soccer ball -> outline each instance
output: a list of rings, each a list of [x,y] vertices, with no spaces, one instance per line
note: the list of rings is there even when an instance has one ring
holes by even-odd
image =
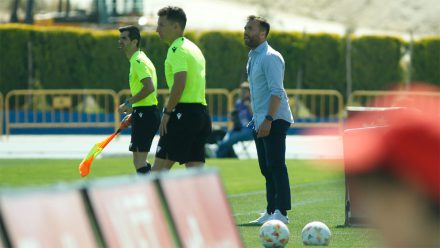
[[[304,226],[302,230],[302,240],[305,245],[328,245],[330,241],[331,237],[331,232],[329,228],[323,223],[318,221],[313,221]]]
[[[288,227],[282,222],[278,220],[269,220],[262,225],[259,231],[259,235],[261,242],[264,247],[269,247],[273,248],[284,247],[288,242],[290,233]]]

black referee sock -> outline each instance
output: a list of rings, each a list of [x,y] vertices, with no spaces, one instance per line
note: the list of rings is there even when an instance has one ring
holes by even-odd
[[[151,164],[147,162],[146,165],[146,166],[136,169],[138,175],[145,175],[150,173],[151,171]]]
[[[287,216],[287,211],[285,210],[280,210],[281,214],[285,216]]]

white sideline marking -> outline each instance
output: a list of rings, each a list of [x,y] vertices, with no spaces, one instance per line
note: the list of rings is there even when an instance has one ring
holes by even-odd
[[[82,160],[93,145],[105,138],[110,134],[105,135],[20,135],[0,136],[0,159],[46,158],[47,159],[75,159]],[[290,135],[286,136],[286,159],[342,159],[342,136]],[[130,139],[130,135],[122,135],[115,138],[105,149],[100,156],[105,157],[128,156],[133,156],[128,150]],[[237,145],[233,147],[238,149],[236,151],[240,158],[253,159],[257,158],[255,145],[248,145],[246,154],[241,147]],[[155,136],[150,151],[156,151],[159,136]]]

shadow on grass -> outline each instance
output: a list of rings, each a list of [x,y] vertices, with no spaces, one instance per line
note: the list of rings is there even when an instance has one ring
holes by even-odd
[[[256,227],[261,226],[261,224],[251,223],[239,223],[241,224],[236,224],[236,226],[243,227],[249,226],[252,227]]]
[[[344,225],[338,225],[334,228],[342,229],[343,228],[349,228],[353,229],[354,228],[359,229],[363,229],[363,228],[367,229],[372,228],[372,226],[366,225],[348,225],[342,224]]]

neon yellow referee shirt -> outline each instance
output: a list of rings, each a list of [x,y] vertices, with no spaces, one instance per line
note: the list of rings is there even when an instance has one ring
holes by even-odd
[[[155,68],[151,60],[147,57],[145,53],[139,50],[134,53],[130,59],[130,65],[129,82],[130,90],[133,97],[135,95],[142,90],[143,86],[141,80],[145,78],[150,77],[152,80],[154,88],[154,92],[150,94],[145,98],[137,102],[132,105],[133,107],[158,105],[157,96],[157,77]]]
[[[192,42],[184,37],[180,37],[173,42],[168,50],[167,57],[165,61],[165,74],[168,87],[171,89],[174,83],[174,74],[180,72],[187,71],[187,78],[185,87],[182,95],[178,103],[199,103],[207,106],[205,95],[206,81],[205,76],[206,72],[205,67],[205,59],[199,48]]]

